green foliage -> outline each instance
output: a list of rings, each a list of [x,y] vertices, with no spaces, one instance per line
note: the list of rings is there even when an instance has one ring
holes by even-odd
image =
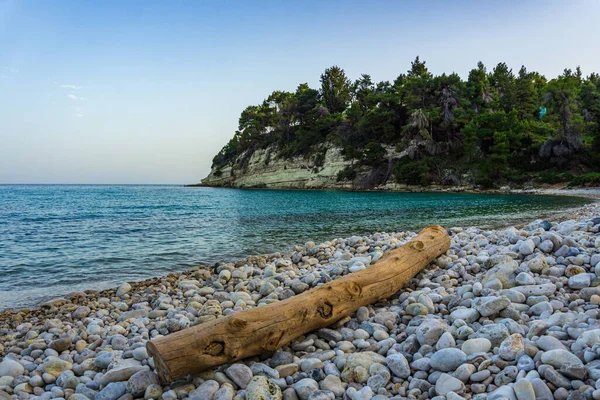
[[[343,69],[342,69],[337,66],[334,66],[325,70],[320,79],[321,85],[321,91],[325,105],[330,113],[340,113],[345,110],[350,100],[350,88],[351,84]]]
[[[426,162],[414,160],[400,160],[395,163],[392,171],[392,175],[397,183],[401,183],[409,185],[426,185],[430,183],[429,176],[429,169]]]
[[[338,182],[343,181],[351,181],[355,179],[357,175],[356,171],[352,165],[348,165],[338,172],[336,179]]]
[[[535,180],[540,183],[551,184],[564,183],[572,181],[574,178],[572,174],[568,172],[562,172],[555,168],[550,169],[539,172]]]
[[[596,172],[590,172],[579,176],[573,179],[570,183],[571,186],[600,186],[600,173]]]
[[[455,73],[434,76],[420,58],[416,57],[407,71],[398,75],[393,81],[374,82],[370,75],[364,73],[355,81],[350,80],[342,68],[335,66],[326,69],[320,77],[320,89],[313,89],[303,82],[293,92],[273,91],[261,104],[248,106],[241,114],[235,135],[212,160],[215,169],[230,166],[242,171],[254,151],[267,148],[278,158],[303,157],[311,161],[316,172],[327,162],[323,148],[339,146],[345,159],[366,170],[370,180],[379,182],[390,177],[404,183],[419,184],[442,181],[446,170],[461,171],[472,177],[472,182],[489,187],[512,182],[521,184],[529,180],[550,183],[554,180],[569,181],[570,174],[585,171],[600,171],[600,75],[593,73],[584,78],[579,69],[567,69],[559,76],[550,80],[534,71],[529,71],[523,66],[516,73],[503,62],[489,70],[481,61],[469,72],[466,81]],[[397,153],[403,152],[402,159],[391,168],[385,147],[395,148]],[[356,170],[351,168],[340,173],[340,180],[356,179]],[[540,119],[539,107],[547,108],[547,114]]]
[[[365,146],[363,162],[368,165],[375,166],[382,163],[386,154],[386,151],[381,144],[374,142],[370,142]]]

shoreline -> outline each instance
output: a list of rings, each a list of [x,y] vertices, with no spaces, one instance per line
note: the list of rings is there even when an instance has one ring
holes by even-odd
[[[373,192],[376,193],[451,193],[509,195],[513,194],[534,195],[575,196],[596,198],[600,199],[600,187],[577,187],[569,188],[564,184],[551,185],[540,187],[534,187],[527,189],[512,189],[508,188],[492,189],[482,189],[471,186],[444,186],[440,185],[420,186],[403,185],[403,188],[391,188],[381,187],[370,189],[360,189],[345,187],[291,187],[283,186],[279,187],[271,186],[242,186],[210,185],[199,183],[194,184],[184,184],[183,187],[191,187],[225,189],[288,191],[333,191],[365,193]]]
[[[512,398],[520,389],[567,396],[574,390],[571,381],[600,397],[600,387],[595,388],[596,364],[600,370],[600,355],[589,356],[590,348],[600,346],[600,236],[600,192],[578,194],[596,200],[577,208],[555,212],[546,220],[523,221],[523,224],[487,230],[474,227],[451,227],[451,249],[422,271],[394,296],[358,310],[350,317],[298,339],[278,350],[171,383],[160,383],[144,345],[150,339],[249,308],[286,299],[325,282],[368,267],[386,251],[408,242],[416,233],[411,231],[383,232],[294,246],[288,252],[246,257],[236,262],[222,262],[209,266],[200,266],[103,290],[87,290],[46,302],[38,307],[0,310],[0,399],[70,400],[159,398],[167,400],[212,398],[219,390],[225,400],[255,399],[248,392],[274,390],[273,400],[312,399],[310,392],[325,391],[327,398],[368,399],[406,399],[428,390],[435,400],[455,400],[454,392],[475,400],[503,397]],[[581,366],[549,364],[545,352],[569,349]],[[572,335],[576,326],[581,331],[599,332],[587,345]]]

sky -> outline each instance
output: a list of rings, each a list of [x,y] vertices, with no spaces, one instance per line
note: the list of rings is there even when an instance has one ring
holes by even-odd
[[[304,81],[317,89],[320,75],[328,66],[340,65],[353,80],[368,72],[375,81],[392,80],[407,70],[417,54],[434,74],[456,72],[464,78],[480,59],[489,69],[503,61],[516,71],[523,65],[550,78],[569,68],[581,67],[584,75],[600,71],[600,53],[598,49],[600,0],[507,1],[268,1],[184,0],[162,1],[0,0],[0,183],[182,184],[199,182],[209,172],[212,158],[235,133],[240,112],[248,105],[259,103],[274,90],[293,90]]]

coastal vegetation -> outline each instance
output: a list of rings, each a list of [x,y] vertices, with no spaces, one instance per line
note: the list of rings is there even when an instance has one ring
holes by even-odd
[[[274,91],[261,104],[249,106],[241,113],[238,129],[233,137],[213,159],[213,170],[218,177],[225,167],[231,167],[231,174],[242,173],[252,154],[259,149],[269,149],[269,159],[303,157],[310,160],[315,174],[327,163],[326,150],[333,146],[341,148],[344,158],[351,163],[337,174],[338,181],[352,181],[360,178],[359,187],[371,188],[389,181],[413,185],[443,184],[448,185],[466,184],[491,187],[507,184],[523,185],[566,182],[582,185],[597,184],[600,180],[600,77],[596,72],[584,77],[579,67],[565,70],[558,76],[550,79],[523,66],[516,73],[503,62],[490,69],[480,62],[469,72],[465,81],[457,73],[434,75],[417,56],[406,73],[402,73],[393,81],[374,82],[366,73],[353,82],[339,66],[328,67],[320,76],[320,88],[312,88],[306,83],[300,84],[294,92]]]

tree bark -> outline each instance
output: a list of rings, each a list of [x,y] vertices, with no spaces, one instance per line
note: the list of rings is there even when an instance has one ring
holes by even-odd
[[[414,239],[402,246],[386,253],[379,261],[365,269],[330,282],[285,300],[231,314],[148,342],[146,347],[153,358],[156,369],[162,381],[167,382],[211,368],[265,352],[275,350],[304,334],[330,325],[360,308],[391,296],[427,265],[449,249],[450,241],[449,234],[440,226],[430,226],[422,230]]]

